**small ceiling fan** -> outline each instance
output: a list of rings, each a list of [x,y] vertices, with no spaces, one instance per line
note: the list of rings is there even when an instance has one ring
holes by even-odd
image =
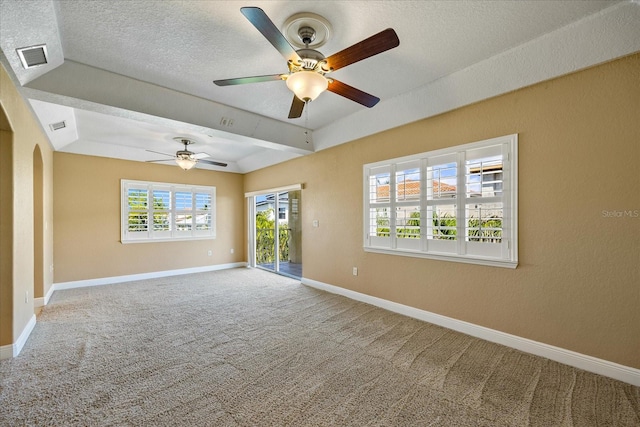
[[[214,81],[215,85],[222,86],[264,82],[278,80],[284,80],[294,95],[288,118],[297,118],[301,116],[306,103],[313,100],[324,91],[328,90],[370,108],[377,104],[381,99],[332,78],[326,77],[326,74],[393,48],[399,46],[399,40],[394,30],[389,28],[328,57],[316,50],[308,48],[315,38],[315,30],[307,25],[299,28],[298,35],[306,47],[296,51],[269,18],[263,10],[257,7],[242,7],[241,12],[263,35],[280,53],[287,61],[289,73],[227,79]]]
[[[222,167],[226,167],[227,163],[218,162],[210,160],[205,160],[206,157],[211,157],[205,153],[195,153],[188,150],[188,146],[195,143],[194,141],[186,138],[177,137],[173,139],[184,145],[184,149],[177,151],[175,155],[149,150],[146,151],[171,157],[173,159],[149,160],[145,162],[156,162],[175,161],[183,170],[188,170],[194,167],[198,163],[203,163]]]

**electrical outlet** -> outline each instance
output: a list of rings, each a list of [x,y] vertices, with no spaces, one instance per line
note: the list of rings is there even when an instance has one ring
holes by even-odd
[[[358,274],[358,269],[357,267],[353,267],[352,274],[355,276],[359,275]]]
[[[25,303],[28,303],[29,301],[29,291],[25,291]]]
[[[207,254],[209,255],[207,256],[212,256],[212,250],[209,250]]]
[[[232,254],[234,254],[234,250],[232,247],[230,250],[231,255]]]
[[[314,228],[315,228],[319,227],[319,220],[313,220],[312,224]]]

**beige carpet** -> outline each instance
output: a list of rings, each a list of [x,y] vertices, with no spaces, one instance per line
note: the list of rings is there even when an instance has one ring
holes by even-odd
[[[640,426],[640,388],[635,387],[331,294],[303,286],[296,281],[259,270],[237,269],[56,292],[38,318],[38,323],[19,357],[0,362],[0,426],[484,426]]]

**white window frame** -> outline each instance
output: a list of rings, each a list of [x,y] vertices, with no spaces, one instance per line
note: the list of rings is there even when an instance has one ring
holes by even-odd
[[[363,168],[363,191],[364,207],[363,212],[364,236],[363,249],[368,252],[424,258],[510,268],[516,268],[518,264],[518,160],[518,134],[514,134],[413,155],[366,164]],[[396,199],[396,172],[405,169],[405,164],[419,164],[420,184],[420,200],[412,203],[412,207],[418,202],[420,209],[420,238],[402,239],[396,237],[395,216],[396,208],[400,208],[407,203]],[[467,194],[466,171],[467,159],[482,158],[483,153],[502,155],[502,190],[500,195]],[[502,203],[501,236],[498,243],[474,242],[472,238],[466,237],[469,222],[466,211],[467,205],[480,205]],[[430,166],[442,163],[439,159],[452,159],[456,166],[456,176],[455,197],[448,199],[436,199],[427,197],[429,181],[427,171]],[[439,205],[455,205],[456,215],[456,233],[455,240],[438,240],[431,237],[432,221],[428,221],[432,208]],[[382,173],[389,173],[389,199],[378,203],[371,195],[372,177]],[[372,235],[371,231],[378,225],[373,223],[371,209],[384,208],[390,212],[389,237]]]
[[[213,239],[216,239],[216,187],[131,180],[121,179],[121,244],[136,243]],[[147,192],[148,196],[147,208],[137,211],[147,215],[148,225],[146,230],[137,232],[130,232],[128,219],[130,211],[128,196],[130,189],[139,189]],[[153,205],[153,191],[160,191],[169,192],[170,202],[170,208],[162,211],[154,210]],[[153,230],[153,212],[165,212],[169,213],[170,230]],[[179,230],[176,224],[176,217],[186,212],[193,212],[189,230]],[[191,193],[191,206],[187,209],[177,209],[176,202],[176,193]],[[197,198],[196,194],[210,197],[211,203],[210,209],[198,209]],[[211,221],[210,228],[202,230],[197,227],[199,216],[211,214]]]

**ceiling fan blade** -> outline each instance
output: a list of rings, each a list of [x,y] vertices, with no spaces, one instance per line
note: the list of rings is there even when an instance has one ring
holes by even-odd
[[[257,7],[241,7],[241,12],[281,54],[286,60],[299,61],[300,59],[294,48],[292,47],[284,36],[273,23],[263,10]]]
[[[165,155],[170,157],[174,157],[176,156],[172,154],[162,153],[164,152],[159,152],[151,150],[146,150],[146,151],[157,154]]]
[[[253,83],[257,83],[270,81],[283,80],[282,74],[274,74],[272,75],[254,76],[248,77],[236,78],[219,80],[215,80],[214,83],[218,86],[223,86],[244,84]]]
[[[202,159],[209,157],[212,157],[208,154],[203,152],[199,153],[194,153],[193,156],[194,158],[199,160]]]
[[[297,118],[301,117],[305,104],[305,102],[301,100],[296,96],[294,94],[288,117],[290,119]]]
[[[389,28],[347,48],[330,56],[326,59],[328,67],[333,71],[378,54],[390,49],[397,47],[400,43],[396,33],[393,29]]]
[[[163,159],[161,160],[148,160],[144,162],[160,162],[173,161],[176,159]]]
[[[197,162],[198,163],[203,163],[217,166],[226,167],[227,167],[227,163],[218,162],[214,161],[198,159]]]
[[[380,100],[379,98],[346,84],[334,79],[330,79],[327,91],[328,90],[358,103],[370,108],[376,105]]]

